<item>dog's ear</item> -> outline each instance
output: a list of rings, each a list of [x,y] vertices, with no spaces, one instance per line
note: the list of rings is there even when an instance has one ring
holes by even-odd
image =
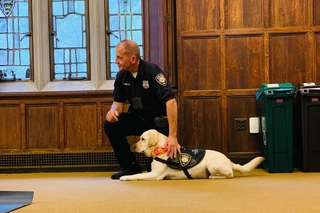
[[[149,148],[152,148],[156,146],[158,142],[159,138],[159,134],[156,132],[150,132],[149,136],[148,143]]]

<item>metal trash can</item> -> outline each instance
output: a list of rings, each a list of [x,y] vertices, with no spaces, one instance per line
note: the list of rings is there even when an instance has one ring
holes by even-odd
[[[302,152],[302,170],[306,172],[320,172],[320,83],[301,83],[298,88],[299,94],[298,92],[300,104],[301,118]]]
[[[261,84],[259,89],[256,93],[256,98],[258,102],[258,112],[259,120],[261,152],[265,159],[262,164],[262,168],[267,171],[273,173],[292,172],[293,168],[293,99],[295,92],[295,87],[293,87],[291,83],[280,83],[278,84]]]

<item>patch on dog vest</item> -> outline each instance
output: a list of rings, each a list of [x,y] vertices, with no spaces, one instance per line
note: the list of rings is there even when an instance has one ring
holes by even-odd
[[[171,158],[167,159],[168,163],[167,164],[170,168],[178,170],[185,169],[189,169],[195,166],[199,163],[201,162],[205,155],[205,150],[203,149],[187,149],[183,147],[181,147],[181,154],[178,153],[176,158],[172,159]]]

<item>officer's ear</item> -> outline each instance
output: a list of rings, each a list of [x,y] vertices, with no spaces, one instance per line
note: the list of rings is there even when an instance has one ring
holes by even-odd
[[[135,64],[137,60],[137,57],[134,55],[132,55],[131,58],[132,64]]]

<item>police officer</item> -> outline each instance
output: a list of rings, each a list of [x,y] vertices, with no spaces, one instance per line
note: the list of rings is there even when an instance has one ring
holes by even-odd
[[[176,157],[177,152],[180,152],[180,146],[177,139],[177,104],[173,90],[169,84],[165,75],[161,69],[155,64],[145,61],[140,58],[140,50],[138,45],[132,40],[123,40],[116,46],[116,63],[120,72],[117,73],[116,79],[114,85],[114,100],[111,108],[106,115],[106,119],[104,123],[104,130],[112,146],[120,166],[120,170],[111,176],[112,179],[118,179],[124,175],[130,175],[142,172],[139,164],[136,159],[134,154],[130,150],[130,146],[127,141],[126,136],[134,135],[139,136],[145,131],[151,129],[156,129],[163,134],[168,136],[166,142],[168,149],[167,155],[172,158]],[[128,112],[124,112],[124,105],[127,100],[130,103]]]

